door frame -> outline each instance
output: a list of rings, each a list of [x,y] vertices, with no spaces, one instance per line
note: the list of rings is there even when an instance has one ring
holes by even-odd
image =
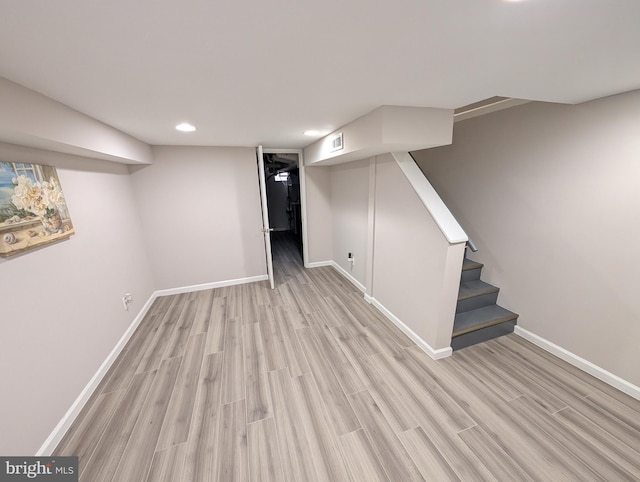
[[[308,268],[308,246],[307,223],[306,198],[306,180],[303,155],[303,149],[269,148],[262,148],[263,154],[276,154],[280,153],[287,154],[298,154],[298,163],[300,186],[301,219],[302,223],[303,263],[304,267]]]

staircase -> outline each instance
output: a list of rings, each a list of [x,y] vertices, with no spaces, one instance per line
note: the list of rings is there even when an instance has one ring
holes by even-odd
[[[465,257],[463,265],[452,338],[451,347],[455,350],[511,333],[517,321],[519,315],[496,305],[499,288],[479,280],[483,264],[471,260]]]

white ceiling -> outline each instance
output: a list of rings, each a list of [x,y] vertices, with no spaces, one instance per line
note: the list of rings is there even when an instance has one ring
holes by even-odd
[[[454,108],[495,96],[573,103],[640,88],[640,0],[526,0],[514,3],[501,0],[396,0],[392,1],[334,0],[311,2],[304,0],[0,0],[0,76],[31,88],[153,145],[258,145],[288,148],[302,147],[314,141],[301,133],[308,128],[333,130],[381,105],[395,105]],[[179,134],[173,127],[183,120],[197,125],[197,133]]]

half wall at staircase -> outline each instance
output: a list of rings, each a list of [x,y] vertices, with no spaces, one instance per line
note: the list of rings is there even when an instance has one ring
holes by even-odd
[[[460,229],[461,237],[454,244],[447,240],[411,184],[395,158],[389,154],[327,167],[310,167],[306,170],[308,178],[307,205],[312,211],[308,218],[311,265],[331,263],[365,291],[367,299],[372,302],[400,326],[432,356],[439,357],[449,355],[452,328],[466,236]],[[350,252],[353,256],[353,264],[347,259]],[[314,232],[322,233],[321,237],[312,236]],[[426,181],[414,165],[419,176]]]
[[[501,301],[520,313],[519,326],[635,385],[640,385],[640,311],[635,240],[640,239],[640,122],[640,90],[573,106],[531,103],[455,124],[453,145],[414,153],[420,167],[479,248],[474,259],[484,263],[483,279],[501,287]]]

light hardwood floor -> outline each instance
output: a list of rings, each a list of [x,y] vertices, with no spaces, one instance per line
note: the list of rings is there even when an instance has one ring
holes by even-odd
[[[292,242],[273,244],[278,288],[270,292],[264,282],[159,298],[54,453],[60,455],[78,455],[82,482],[203,481],[408,481],[412,480],[519,481],[640,481],[640,403],[513,335],[455,352],[451,358],[434,362],[362,298],[362,294],[330,267],[304,270]]]

